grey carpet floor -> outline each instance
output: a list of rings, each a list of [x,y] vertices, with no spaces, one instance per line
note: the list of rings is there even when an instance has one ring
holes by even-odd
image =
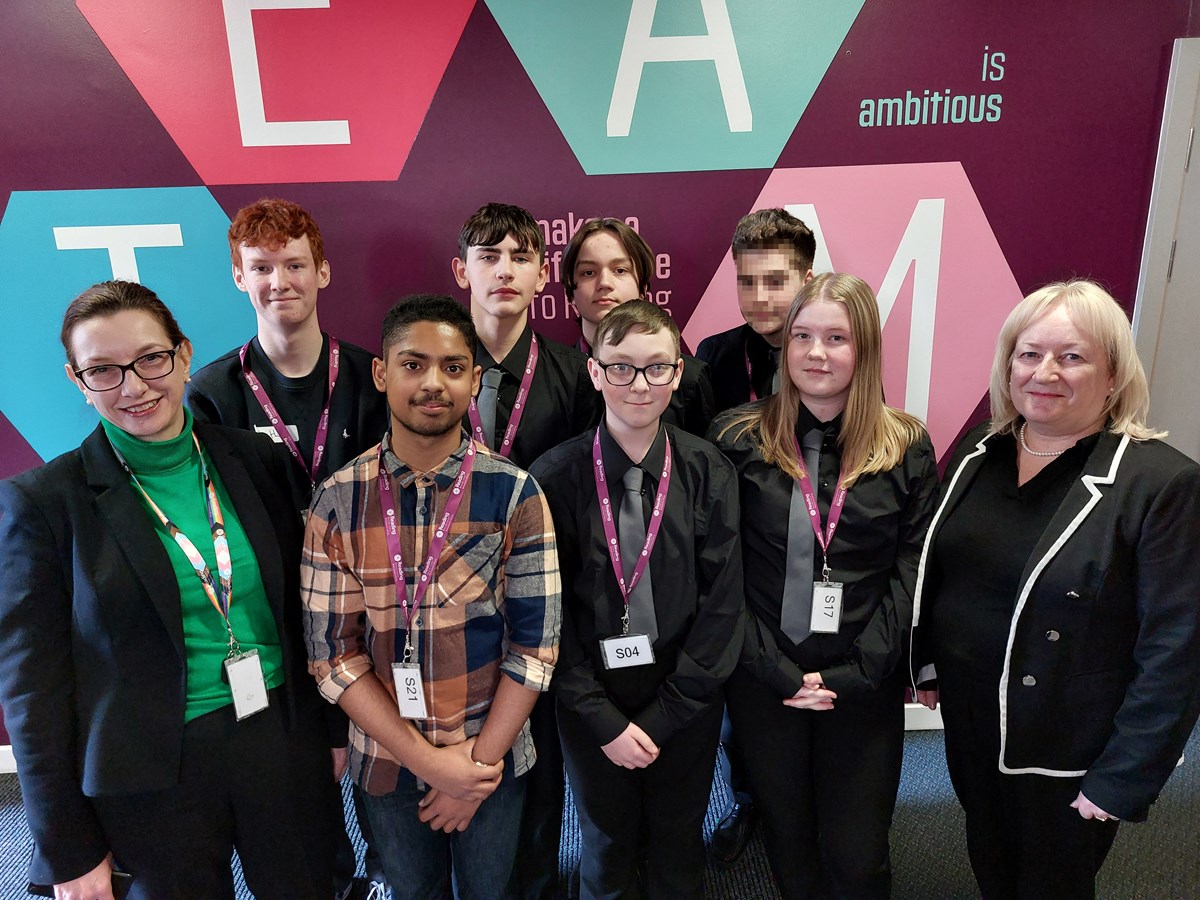
[[[894,875],[894,896],[900,900],[953,900],[978,896],[966,857],[962,815],[947,778],[940,732],[911,732],[906,739],[904,769],[891,838]],[[1105,900],[1197,900],[1200,896],[1200,729],[1189,742],[1185,763],[1175,773],[1145,825],[1124,825],[1098,881],[1098,895]],[[26,898],[24,872],[31,846],[16,777],[0,775],[0,898]],[[739,862],[727,871],[710,864],[705,873],[706,897],[734,900],[767,900],[776,896],[760,838],[756,836]],[[565,872],[578,854],[578,829],[569,805],[565,821],[562,861]],[[717,779],[705,827],[706,840],[728,803],[725,786]],[[352,836],[361,850],[361,842],[352,826]],[[243,887],[238,897],[249,898]]]

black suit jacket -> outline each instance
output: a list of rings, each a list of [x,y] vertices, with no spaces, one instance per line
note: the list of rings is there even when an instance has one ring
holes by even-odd
[[[98,864],[109,848],[89,798],[165,789],[178,783],[184,723],[186,671],[179,584],[154,525],[99,426],[78,449],[0,484],[0,696],[17,763],[27,816],[36,845],[29,879],[49,884],[80,876]],[[314,683],[306,672],[298,594],[302,526],[289,495],[286,453],[262,436],[196,422],[195,431],[226,488],[255,553],[281,641],[286,679],[283,693],[290,722],[297,703],[317,703]]]
[[[1061,777],[1081,777],[1084,796],[1106,811],[1124,820],[1141,821],[1177,764],[1200,711],[1200,467],[1161,441],[1137,441],[1105,432],[1026,563],[1014,607],[1004,668],[996,692],[1001,711],[999,770],[1007,774],[1033,773]],[[968,491],[986,453],[995,452],[985,424],[967,436],[957,450],[920,561],[914,605],[913,657],[917,668],[937,658],[918,626],[938,601],[937,570],[948,563],[929,559],[947,515]]]
[[[766,340],[748,325],[741,326],[704,338],[697,349],[696,356],[709,367],[717,414],[752,401],[752,392],[760,399],[770,395],[772,382],[777,366],[771,357],[772,349]],[[747,362],[754,375],[752,384]]]

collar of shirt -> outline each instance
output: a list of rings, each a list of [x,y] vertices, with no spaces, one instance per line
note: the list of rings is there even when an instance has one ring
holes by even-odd
[[[498,367],[506,374],[519,383],[524,376],[530,350],[533,331],[530,325],[527,321],[525,326],[519,338],[502,361],[497,362],[483,344],[479,342],[476,357],[476,363],[481,366],[484,372],[493,367]]]
[[[639,464],[647,474],[643,484],[644,492],[649,494],[656,490],[663,468],[665,457],[665,426],[660,422],[656,437],[646,455],[640,463],[633,462],[607,430],[603,421],[600,425],[601,439],[601,453],[604,464],[606,481],[611,485],[620,483],[628,469]]]
[[[466,455],[469,438],[465,430],[461,432],[461,440],[457,449],[447,458],[436,472],[427,473],[415,470],[393,453],[390,442],[391,429],[384,436],[384,452],[383,459],[390,475],[401,489],[405,489],[413,485],[418,479],[431,475],[439,490],[449,489],[460,470]]]
[[[771,355],[777,348],[772,347],[767,340],[758,333],[749,324],[745,324],[741,327],[744,338],[744,347],[746,355],[749,359],[753,368],[757,368],[762,365],[771,365],[772,361]]]
[[[279,372],[264,351],[257,335],[252,338],[249,354],[250,370],[261,380],[273,387],[291,391],[307,390],[318,384],[327,385],[329,369],[329,334],[322,331],[322,346],[318,360],[312,371],[305,375],[297,377],[286,376]]]
[[[831,436],[835,437],[840,434],[844,414],[840,413],[829,422],[822,422],[801,402],[799,406],[799,412],[796,425],[796,433],[797,439],[802,441],[804,436],[812,429],[818,429]]]

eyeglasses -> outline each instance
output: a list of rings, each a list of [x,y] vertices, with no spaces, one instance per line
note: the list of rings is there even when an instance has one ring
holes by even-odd
[[[145,354],[125,365],[109,364],[93,366],[80,370],[74,370],[75,375],[82,380],[85,386],[92,391],[106,391],[118,388],[122,385],[128,371],[132,370],[144,381],[159,379],[171,373],[174,368],[176,354],[181,347],[177,344],[173,349],[153,352]]]
[[[635,381],[638,374],[642,374],[649,385],[660,386],[669,384],[673,379],[677,370],[678,362],[670,363],[654,363],[640,368],[627,363],[612,363],[606,364],[596,359],[596,365],[602,369],[608,382],[614,386],[629,386]]]

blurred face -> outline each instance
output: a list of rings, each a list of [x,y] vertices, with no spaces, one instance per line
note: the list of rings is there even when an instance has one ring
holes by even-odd
[[[329,284],[330,274],[328,260],[316,266],[307,234],[274,250],[242,244],[239,249],[241,263],[233,267],[233,277],[238,288],[248,294],[261,325],[291,328],[304,324],[315,315],[318,292]]]
[[[789,376],[799,391],[803,403],[823,421],[828,421],[844,409],[854,375],[856,358],[847,307],[839,301],[814,300],[801,308],[790,330],[786,356]]]
[[[180,435],[185,418],[183,407],[184,386],[189,373],[192,350],[190,342],[184,341],[176,353],[173,370],[162,377],[143,379],[133,370],[126,371],[121,386],[109,390],[97,391],[88,388],[74,372],[100,366],[127,365],[142,357],[174,349],[163,327],[152,314],[138,310],[125,310],[112,315],[91,318],[76,325],[70,339],[76,366],[67,365],[67,374],[96,408],[102,417],[134,437],[149,442],[163,441]]]
[[[1103,409],[1108,395],[1114,384],[1103,348],[1088,334],[1076,326],[1065,306],[1059,305],[1029,325],[1017,338],[1010,366],[1010,391],[1015,408],[1037,433],[1049,436],[1082,436],[1102,428],[1104,420]]]
[[[519,250],[517,240],[510,234],[494,246],[470,246],[466,260],[457,257],[451,264],[458,287],[470,290],[472,314],[480,313],[500,319],[524,315],[536,295],[544,286],[549,272],[548,263],[543,263],[535,249]]]
[[[373,360],[373,377],[376,388],[386,394],[391,417],[393,434],[403,441],[404,433],[425,437],[441,437],[459,430],[471,398],[478,389],[480,373],[460,332],[448,324],[433,322],[418,322],[409,326],[400,339],[388,348],[384,358]]]
[[[602,230],[583,241],[573,274],[577,284],[572,299],[584,320],[594,325],[599,323],[607,313],[618,305],[641,296],[636,272],[633,264],[621,242],[611,232]]]
[[[738,300],[742,315],[753,330],[764,337],[775,347],[781,346],[787,313],[792,302],[804,284],[812,278],[812,271],[800,272],[795,267],[792,254],[784,249],[741,250],[735,257]]]
[[[594,351],[596,357],[588,359],[588,368],[594,387],[602,393],[606,408],[606,423],[615,433],[636,431],[649,428],[657,429],[659,419],[669,404],[673,393],[679,386],[682,370],[672,337],[665,329],[652,334],[630,330],[618,346],[607,343]],[[661,385],[649,385],[644,373],[638,373],[630,384],[622,386],[611,384],[599,363],[640,367],[659,365],[674,368],[674,373],[668,383]],[[615,380],[622,380],[619,369],[610,369]]]

